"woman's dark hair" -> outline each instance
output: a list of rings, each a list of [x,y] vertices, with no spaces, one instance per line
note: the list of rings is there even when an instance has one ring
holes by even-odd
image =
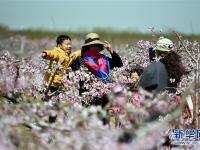
[[[70,40],[71,42],[71,38],[67,35],[59,35],[56,40],[57,46],[60,44],[62,44],[64,40]]]
[[[168,74],[170,80],[171,77],[171,79],[175,79],[175,82],[170,83],[168,80],[169,83],[169,86],[172,87],[177,87],[177,84],[181,81],[181,77],[185,74],[187,73],[186,69],[183,65],[181,61],[181,56],[177,54],[177,53],[173,51],[174,52],[171,52],[165,56],[165,57],[160,60],[165,66],[167,70]]]

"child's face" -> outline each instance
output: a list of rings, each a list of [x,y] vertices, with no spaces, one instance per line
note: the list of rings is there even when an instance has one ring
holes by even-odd
[[[64,40],[63,43],[58,45],[59,49],[60,48],[67,53],[70,54],[71,52],[72,45],[71,40],[67,39],[69,40]]]
[[[133,81],[133,85],[134,84],[138,81],[139,77],[138,73],[136,72],[132,72],[130,76],[130,77]]]

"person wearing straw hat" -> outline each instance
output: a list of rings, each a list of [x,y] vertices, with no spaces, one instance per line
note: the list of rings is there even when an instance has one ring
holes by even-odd
[[[177,54],[174,50],[174,46],[172,41],[166,38],[162,37],[160,37],[156,44],[156,46],[152,49],[155,51],[156,57],[156,61],[148,66],[144,71],[140,79],[139,84],[141,87],[149,91],[152,91],[159,92],[164,90],[167,89],[173,92],[177,91],[175,89],[180,81],[182,76],[187,73],[186,70],[181,61],[181,56]]]
[[[72,53],[71,52],[72,47],[71,38],[67,35],[59,35],[56,40],[57,46],[54,48],[50,50],[43,50],[41,54],[41,57],[45,59],[49,60],[49,63],[47,72],[45,73],[44,80],[47,82],[50,89],[50,91],[58,91],[56,90],[61,89],[65,86],[64,85],[62,80],[64,75],[71,65],[77,58],[81,57],[81,50],[78,50]],[[56,71],[55,70],[54,72],[55,68],[57,68]]]
[[[88,69],[99,79],[105,79],[106,83],[110,82],[108,75],[113,68],[115,67],[119,67],[124,66],[120,57],[116,52],[112,50],[111,45],[110,43],[106,41],[104,42],[100,41],[100,38],[98,34],[96,33],[90,33],[86,35],[85,43],[82,45],[82,49],[81,50],[83,62]],[[111,57],[111,58],[108,57],[103,54],[99,53],[104,50],[104,48],[110,53]]]

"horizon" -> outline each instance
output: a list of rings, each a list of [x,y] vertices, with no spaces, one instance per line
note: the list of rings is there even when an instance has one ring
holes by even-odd
[[[39,29],[53,31],[75,31],[79,32],[84,31],[91,31],[97,28],[118,31],[126,31],[142,33],[150,33],[149,27],[154,27],[156,31],[162,30],[165,32],[174,30],[186,34],[200,34],[200,9],[199,11],[200,1],[196,0],[157,0],[101,0],[103,1],[97,0],[93,1],[89,0],[50,0],[11,0],[0,0],[0,24],[7,26],[10,30]]]

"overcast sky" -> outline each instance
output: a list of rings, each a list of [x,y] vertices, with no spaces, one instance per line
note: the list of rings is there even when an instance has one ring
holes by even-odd
[[[183,33],[189,33],[200,34],[200,0],[0,0],[0,24],[6,25],[12,29],[37,28],[47,29],[52,30],[91,30],[96,27],[105,28],[107,27],[119,30],[128,30],[144,32],[149,32],[148,27],[155,27],[157,31],[162,29],[163,31],[172,30],[170,29],[179,31]]]

